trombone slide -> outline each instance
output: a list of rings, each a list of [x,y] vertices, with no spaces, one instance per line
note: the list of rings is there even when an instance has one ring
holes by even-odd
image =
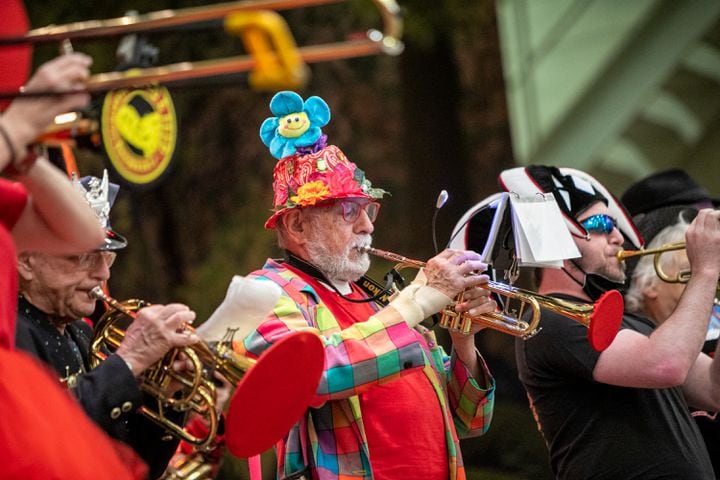
[[[225,28],[229,33],[241,36],[249,55],[196,62],[181,62],[169,65],[136,70],[132,73],[114,72],[95,74],[86,81],[85,91],[91,93],[103,92],[116,89],[137,88],[250,71],[250,85],[255,88],[269,90],[292,89],[300,88],[307,81],[308,73],[306,64],[378,54],[398,55],[405,48],[400,40],[403,27],[400,10],[395,0],[371,0],[381,15],[383,30],[369,29],[364,38],[298,48],[286,23],[276,11],[296,8],[339,3],[347,0],[246,0],[209,6],[174,10],[166,10],[105,20],[96,20],[49,26],[32,30],[23,36],[0,37],[0,47],[20,44],[92,38],[105,36],[122,35],[165,29],[187,24],[225,18]],[[41,92],[14,91],[0,93],[0,98],[28,97],[72,93],[76,91]]]

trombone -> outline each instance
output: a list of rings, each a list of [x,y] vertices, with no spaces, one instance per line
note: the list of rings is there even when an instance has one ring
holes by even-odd
[[[160,11],[111,19],[83,21],[62,25],[53,25],[31,30],[25,35],[10,37],[0,37],[0,46],[123,35],[165,29],[181,25],[223,18],[227,33],[241,36],[250,55],[195,62],[183,62],[157,67],[134,70],[131,76],[123,72],[100,73],[91,76],[85,83],[85,91],[92,93],[129,88],[133,88],[249,71],[251,84],[263,89],[299,88],[307,79],[306,64],[380,54],[398,55],[404,49],[401,40],[403,26],[399,7],[395,0],[371,0],[382,16],[383,30],[369,29],[364,38],[325,44],[297,47],[285,22],[276,11],[304,7],[337,3],[347,0],[245,0],[218,4],[213,6]],[[42,95],[53,95],[74,92],[26,92],[22,91],[0,92],[0,99]],[[292,77],[283,83],[283,74]]]
[[[690,280],[691,270],[682,270],[673,276],[667,274],[664,270],[661,263],[661,257],[663,253],[685,249],[685,241],[670,243],[654,248],[634,250],[619,250],[616,255],[618,261],[623,262],[630,258],[641,256],[654,255],[653,265],[656,273],[660,279],[668,283],[686,283]]]
[[[518,301],[519,305],[514,309],[510,307],[510,301],[505,302],[501,311],[488,313],[475,317],[466,313],[460,314],[455,311],[455,305],[463,301],[464,292],[460,293],[449,305],[444,308],[438,325],[443,328],[468,334],[473,323],[485,326],[524,339],[532,337],[540,330],[539,325],[541,313],[540,309],[544,308],[576,321],[589,329],[588,337],[593,348],[601,352],[613,341],[622,320],[623,300],[619,292],[615,290],[609,291],[594,304],[587,304],[558,299],[522,289],[495,281],[490,281],[479,286],[506,299]],[[422,268],[426,266],[426,262],[411,259],[395,253],[367,246],[358,248],[359,251],[396,262],[395,271],[407,268]],[[526,310],[530,312],[528,321],[523,320]]]

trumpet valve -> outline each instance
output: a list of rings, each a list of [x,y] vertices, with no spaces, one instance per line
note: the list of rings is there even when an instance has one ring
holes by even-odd
[[[470,315],[458,313],[455,309],[456,302],[454,302],[444,308],[438,324],[441,328],[449,329],[447,330],[457,332],[464,334],[469,334],[472,323]]]

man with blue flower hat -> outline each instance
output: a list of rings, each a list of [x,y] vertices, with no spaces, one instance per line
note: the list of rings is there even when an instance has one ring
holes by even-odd
[[[294,92],[279,92],[269,103],[274,116],[265,120],[260,131],[261,139],[278,161],[274,169],[274,211],[264,226],[275,231],[286,258],[269,261],[250,276],[279,285],[283,294],[263,323],[237,346],[238,351],[254,357],[296,330],[316,331],[325,345],[325,368],[311,408],[277,446],[278,479],[395,479],[456,480],[465,478],[458,438],[483,434],[488,429],[494,402],[494,380],[474,346],[474,334],[482,327],[473,327],[470,335],[452,333],[453,353],[448,357],[433,336],[420,322],[448,305],[462,290],[467,292],[456,310],[477,315],[495,310],[496,306],[482,286],[488,277],[477,274],[487,268],[474,251],[446,250],[429,260],[414,282],[385,303],[363,290],[359,282],[371,263],[367,253],[384,190],[374,187],[362,171],[335,145],[329,145],[321,130],[330,120],[330,109],[320,97],[302,98]]]
[[[137,380],[149,366],[157,362],[172,348],[188,346],[198,341],[198,337],[183,330],[184,325],[192,323],[196,314],[182,304],[154,305],[140,309],[128,329],[120,346],[97,367],[90,370],[90,347],[93,336],[92,328],[82,319],[94,313],[97,300],[89,294],[95,287],[102,287],[109,278],[116,251],[128,245],[126,239],[112,230],[109,223],[109,213],[119,186],[109,183],[106,170],[102,179],[87,176],[75,184],[95,213],[106,234],[105,241],[94,250],[75,255],[59,255],[40,252],[23,252],[18,257],[19,287],[16,339],[17,348],[25,350],[50,367],[58,377],[60,382],[74,394],[89,417],[112,437],[130,445],[150,467],[150,478],[156,478],[162,474],[179,442],[168,437],[166,430],[141,415],[138,410],[146,402],[149,407],[154,399],[144,398]],[[183,414],[177,414],[173,421],[182,422]]]

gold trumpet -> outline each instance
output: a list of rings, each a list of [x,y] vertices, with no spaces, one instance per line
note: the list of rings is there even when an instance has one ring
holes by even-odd
[[[622,319],[623,302],[621,294],[615,290],[609,291],[594,304],[579,303],[546,296],[495,281],[489,281],[480,287],[508,299],[500,312],[493,312],[474,317],[466,313],[460,314],[456,312],[455,305],[463,301],[464,292],[460,293],[443,311],[439,323],[440,327],[468,334],[473,323],[485,326],[495,330],[525,339],[532,337],[538,332],[541,313],[540,309],[544,308],[573,320],[589,328],[588,337],[592,346],[599,351],[604,350],[613,340],[618,330]],[[409,267],[418,269],[426,266],[426,262],[415,260],[387,251],[366,246],[358,248],[361,252],[368,253],[378,257],[397,262],[394,268],[398,270]],[[528,321],[522,320],[528,308],[531,313]],[[511,299],[519,304],[516,308],[511,307]]]
[[[216,370],[232,383],[237,384],[256,361],[239,355],[232,351],[232,332],[228,332],[227,337],[212,347],[201,341],[189,347],[171,350],[166,356],[144,372],[141,389],[157,399],[157,411],[144,406],[140,408],[141,413],[165,428],[175,436],[192,444],[199,450],[210,448],[217,433],[218,423],[215,396],[215,385],[209,377],[208,370]],[[135,316],[137,311],[148,304],[140,300],[134,299],[120,302],[106,295],[100,287],[95,287],[91,292],[91,296],[107,303],[113,309],[104,314],[97,323],[93,340],[91,344],[91,368],[95,367],[108,356],[107,352],[116,350],[124,339],[125,329]],[[195,412],[204,418],[208,427],[208,433],[202,437],[194,436],[179,425],[167,418],[166,412],[168,408],[178,412]],[[174,361],[181,352],[188,358],[193,365],[192,371],[180,373],[174,371],[172,367]],[[173,380],[182,384],[180,394],[168,395],[167,390]]]
[[[13,37],[0,37],[0,46],[53,41],[61,41],[145,32],[223,18],[226,32],[240,36],[249,55],[197,62],[183,62],[157,67],[134,70],[131,76],[121,72],[94,74],[85,83],[86,92],[102,92],[116,89],[133,88],[249,71],[251,85],[258,89],[273,90],[300,88],[308,77],[306,64],[372,55],[381,53],[397,55],[404,49],[400,38],[403,26],[399,7],[395,0],[371,0],[382,16],[383,30],[370,29],[363,38],[325,44],[297,47],[286,23],[275,11],[336,3],[347,0],[246,0],[177,10],[166,10],[105,20],[84,21],[63,25],[53,25],[32,30],[25,35]],[[0,98],[4,98],[69,93],[73,92],[15,92],[0,92]]]
[[[667,252],[685,249],[686,245],[685,242],[675,242],[662,245],[656,248],[633,250],[621,250],[617,252],[616,257],[621,262],[626,261],[626,259],[641,256],[654,255],[654,259],[653,263],[656,274],[662,280],[669,283],[687,283],[691,275],[691,270],[682,270],[673,276],[667,274],[664,270],[661,263],[661,255]]]

